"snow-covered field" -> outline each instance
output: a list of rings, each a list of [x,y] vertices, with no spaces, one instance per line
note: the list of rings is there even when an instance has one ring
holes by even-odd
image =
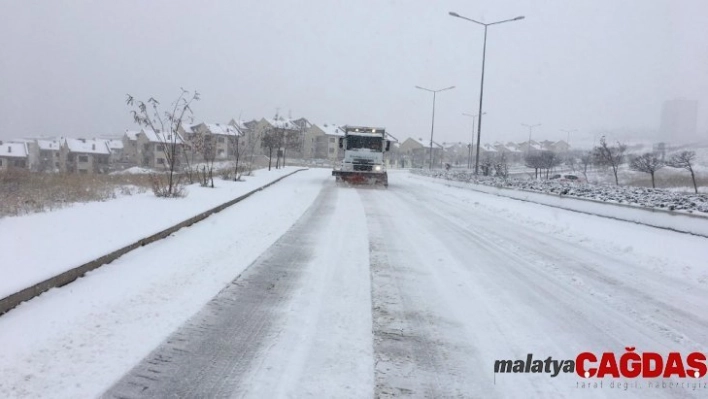
[[[636,380],[643,388],[613,389],[608,386],[581,390],[576,374],[493,374],[494,360],[525,358],[529,352],[538,358],[571,359],[582,351],[623,353],[626,346],[636,346],[637,352],[708,351],[708,315],[704,309],[708,291],[708,239],[529,203],[448,186],[402,172],[391,172],[389,190],[336,187],[327,169],[298,173],[238,204],[163,241],[141,248],[65,287],[48,292],[0,317],[0,397],[97,397],[107,391],[106,398],[140,392],[137,396],[338,397],[706,397],[708,388],[647,389],[648,380]]]
[[[195,184],[188,187],[188,196],[178,199],[158,199],[150,192],[121,197],[105,202],[80,203],[55,211],[0,219],[0,275],[6,276],[0,280],[0,299],[60,273],[85,263],[151,235],[263,185],[297,169],[293,167],[270,171],[258,170],[253,177],[245,177],[243,183],[215,179],[216,188],[205,188]]]

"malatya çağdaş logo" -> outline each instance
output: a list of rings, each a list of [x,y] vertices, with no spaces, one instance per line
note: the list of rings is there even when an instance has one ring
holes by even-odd
[[[561,373],[574,373],[583,378],[703,378],[708,371],[705,354],[701,352],[691,352],[684,356],[678,352],[671,352],[664,356],[655,352],[635,352],[635,347],[625,347],[625,353],[618,356],[613,352],[605,352],[599,355],[591,352],[581,352],[575,359],[567,360],[555,360],[550,356],[543,360],[535,359],[533,355],[529,353],[525,359],[511,360],[495,360],[494,367],[494,373],[545,373],[555,378]]]

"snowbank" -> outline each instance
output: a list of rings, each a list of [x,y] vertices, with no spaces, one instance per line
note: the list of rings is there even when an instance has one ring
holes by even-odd
[[[590,197],[586,198],[568,196],[561,193],[534,191],[523,189],[510,185],[493,186],[489,183],[495,180],[485,180],[485,185],[481,180],[477,183],[458,181],[451,179],[443,183],[447,185],[469,189],[490,194],[551,206],[563,209],[643,224],[645,225],[708,237],[708,216],[701,214],[693,214],[682,212],[672,212],[665,209],[644,207],[625,203],[613,203]],[[419,171],[415,171],[413,177],[441,183],[442,181],[438,178],[426,176]],[[438,173],[436,177],[451,178],[450,174],[446,176]],[[564,189],[569,187],[561,185]],[[435,170],[431,175],[436,175]]]
[[[104,202],[81,203],[56,211],[0,219],[0,276],[0,299],[39,282],[128,245],[144,237],[149,236],[266,184],[297,169],[292,166],[277,170],[258,170],[241,182],[235,182],[215,179],[216,188],[205,188],[195,184],[187,187],[189,194],[183,199],[161,199],[148,192]]]
[[[410,171],[419,175],[494,187],[526,190],[535,192],[587,199],[620,204],[637,205],[643,207],[674,211],[699,212],[708,214],[708,194],[690,194],[675,192],[670,190],[635,187],[621,187],[609,185],[596,185],[572,183],[563,183],[552,180],[539,180],[505,179],[489,177],[481,177],[475,178],[473,172],[456,170],[449,171],[416,169]]]

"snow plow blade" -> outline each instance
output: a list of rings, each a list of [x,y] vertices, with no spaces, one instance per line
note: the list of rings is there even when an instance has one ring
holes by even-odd
[[[388,185],[387,173],[354,172],[348,171],[333,171],[331,175],[335,176],[337,183],[345,183],[355,185],[375,185],[387,187]]]

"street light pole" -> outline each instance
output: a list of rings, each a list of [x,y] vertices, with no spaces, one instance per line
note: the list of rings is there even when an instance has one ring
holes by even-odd
[[[471,159],[472,150],[474,142],[475,130],[475,119],[479,116],[467,113],[462,113],[462,115],[467,116],[473,118],[472,121],[472,133],[468,151],[468,169],[471,169],[472,163],[472,157]],[[482,113],[486,115],[486,112]]]
[[[531,145],[532,129],[535,127],[541,126],[541,124],[539,123],[537,124],[532,125],[524,124],[521,125],[529,128],[529,136],[527,148],[527,155],[530,153]]]
[[[477,135],[477,144],[475,164],[475,175],[478,175],[479,156],[482,121],[483,96],[484,88],[484,79],[486,55],[487,29],[489,26],[524,19],[524,16],[519,16],[515,18],[489,23],[483,23],[460,15],[455,12],[449,12],[449,15],[455,17],[459,18],[484,26],[484,39],[481,76],[479,110],[478,116]]]
[[[433,94],[433,99],[432,122],[431,128],[430,147],[430,158],[429,162],[430,168],[432,171],[433,163],[433,142],[434,128],[435,110],[436,94],[439,92],[455,88],[455,86],[451,86],[446,88],[435,90],[425,88],[418,86],[414,87],[419,89],[434,93]]]
[[[577,129],[569,130],[565,130],[561,129],[561,131],[567,133],[567,140],[566,142],[568,146],[568,150],[570,150],[570,140],[569,142],[570,133],[578,132],[577,131]]]

